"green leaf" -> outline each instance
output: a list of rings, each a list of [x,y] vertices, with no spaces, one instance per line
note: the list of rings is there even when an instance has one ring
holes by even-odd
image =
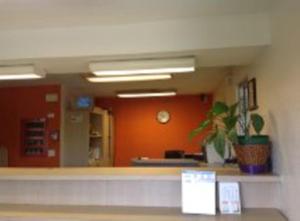
[[[226,137],[224,131],[220,130],[219,129],[216,133],[216,135],[213,141],[214,147],[217,153],[224,159],[225,151]]]
[[[251,122],[254,129],[257,134],[259,135],[264,126],[264,121],[262,117],[258,114],[251,114]]]
[[[207,144],[211,144],[215,138],[217,134],[216,132],[211,132],[206,138],[204,143]]]
[[[230,131],[233,127],[234,129],[236,125],[238,120],[238,116],[226,116],[228,117],[224,117],[223,120],[225,126],[228,131]]]
[[[199,124],[198,129],[202,131],[208,127],[212,122],[210,119],[207,119],[203,121]]]
[[[202,121],[199,125],[198,127],[191,131],[190,135],[189,133],[189,137],[190,141],[192,139],[200,133],[209,126],[212,122],[210,119],[205,119],[207,120]]]
[[[236,128],[232,128],[228,133],[227,136],[229,141],[234,144],[237,143],[238,139],[238,137],[237,133]]]
[[[211,111],[213,116],[217,116],[227,112],[229,109],[227,105],[225,103],[221,102],[216,102],[212,108],[212,110]]]

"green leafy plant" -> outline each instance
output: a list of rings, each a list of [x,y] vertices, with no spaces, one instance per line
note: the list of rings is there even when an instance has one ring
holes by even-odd
[[[226,145],[230,145],[229,149],[234,144],[238,142],[238,135],[237,131],[238,125],[242,132],[242,134],[246,139],[250,139],[250,131],[251,125],[257,135],[259,135],[264,126],[264,120],[260,115],[256,113],[250,114],[245,106],[243,106],[241,111],[237,114],[237,109],[240,103],[238,102],[231,105],[227,105],[226,103],[218,101],[212,107],[208,112],[205,119],[201,121],[198,127],[191,131],[188,138],[192,139],[200,133],[209,128],[211,129],[203,141],[203,145],[212,144],[219,155],[224,159]]]

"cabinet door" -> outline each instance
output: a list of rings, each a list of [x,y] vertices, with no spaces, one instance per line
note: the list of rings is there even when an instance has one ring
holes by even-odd
[[[64,159],[64,166],[88,166],[88,158],[89,136],[89,113],[82,111],[70,111],[66,113],[65,131],[64,138],[65,136],[64,145],[63,157]]]
[[[109,115],[107,111],[104,111],[102,115],[102,120],[103,138],[102,142],[103,146],[103,164],[101,165],[106,166],[111,166],[110,154],[109,141]]]
[[[114,166],[114,120],[113,115],[109,114],[109,154],[110,162],[110,166]]]

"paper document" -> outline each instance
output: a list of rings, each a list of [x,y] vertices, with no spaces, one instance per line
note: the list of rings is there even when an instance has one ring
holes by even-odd
[[[205,171],[187,170],[182,171],[182,212],[185,213],[195,214],[199,214],[216,215],[216,176],[215,172]]]
[[[221,213],[224,214],[240,214],[241,212],[240,192],[239,185],[237,182],[220,182],[218,186],[219,192],[219,208]]]

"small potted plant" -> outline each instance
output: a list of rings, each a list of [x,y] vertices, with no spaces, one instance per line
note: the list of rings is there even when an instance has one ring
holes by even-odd
[[[223,102],[216,102],[207,114],[207,118],[200,122],[199,126],[190,133],[190,140],[198,134],[209,128],[210,129],[208,134],[202,143],[206,146],[213,146],[218,154],[223,158],[225,153],[226,147],[230,149],[234,147],[239,165],[242,172],[254,174],[259,173],[266,172],[267,168],[267,163],[270,153],[269,137],[265,135],[259,135],[264,126],[264,119],[257,113],[250,114],[247,108],[243,107],[239,114],[237,110],[239,102],[229,106]],[[254,135],[250,135],[251,127],[253,127],[255,133]],[[238,127],[240,130],[240,135],[238,135],[237,131]]]

